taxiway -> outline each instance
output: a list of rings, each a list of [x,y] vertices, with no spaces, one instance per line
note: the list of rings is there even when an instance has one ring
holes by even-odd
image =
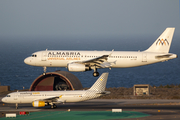
[[[50,106],[46,106],[42,108],[35,108],[30,104],[19,104],[19,109],[16,110],[15,108],[15,104],[8,104],[0,102],[0,112],[1,114],[4,113],[13,112],[17,113],[20,111],[36,112],[37,111],[66,111],[69,109],[72,111],[110,111],[113,109],[121,109],[124,111],[133,111],[142,112],[148,114],[150,114],[150,116],[141,118],[138,118],[138,120],[143,120],[160,119],[164,119],[168,120],[175,119],[179,120],[180,118],[180,101],[179,99],[175,100],[165,100],[159,99],[161,100],[139,99],[93,99],[95,100],[91,100],[77,103],[73,103],[57,104],[57,108],[55,109],[51,109]],[[0,115],[0,117],[4,117],[1,115]],[[0,99],[2,98],[1,96]]]

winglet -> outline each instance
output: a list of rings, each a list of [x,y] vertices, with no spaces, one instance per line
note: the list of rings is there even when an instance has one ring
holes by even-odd
[[[108,74],[110,73],[103,73],[93,85],[89,90],[101,91],[105,91],[107,81],[108,77]]]
[[[110,57],[111,55],[114,51],[114,49],[112,49],[112,51],[109,55]]]

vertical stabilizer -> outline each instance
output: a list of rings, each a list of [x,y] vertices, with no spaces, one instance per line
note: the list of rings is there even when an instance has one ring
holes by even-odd
[[[103,73],[93,85],[89,90],[101,91],[105,91],[107,81],[108,77],[108,74],[110,73]]]
[[[175,28],[166,28],[166,29],[158,38],[145,52],[152,52],[165,53],[169,53],[169,51],[171,44]]]

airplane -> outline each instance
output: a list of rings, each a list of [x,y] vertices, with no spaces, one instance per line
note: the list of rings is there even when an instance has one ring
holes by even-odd
[[[86,90],[76,90],[70,91],[72,90],[66,91],[30,91],[18,92],[14,92],[9,94],[5,97],[2,98],[2,102],[7,103],[15,103],[16,105],[16,109],[18,109],[18,103],[32,103],[32,106],[35,107],[43,107],[49,105],[51,105],[51,108],[55,108],[58,107],[54,104],[56,103],[60,103],[77,102],[84,101],[92,99],[105,95],[110,94],[110,92],[109,91],[105,91],[107,81],[109,73],[105,72],[107,73],[103,73],[92,86],[90,89]]]
[[[93,75],[94,77],[99,76],[97,69],[102,68],[124,68],[141,66],[160,62],[166,61],[177,58],[177,55],[169,52],[175,28],[166,28],[165,30],[150,47],[146,50],[141,52],[139,51],[113,51],[115,50],[109,51],[77,51],[73,50],[69,51],[65,50],[51,50],[39,51],[32,54],[32,56],[26,58],[24,61],[26,64],[34,66],[40,66],[44,68],[44,72],[43,75],[45,75],[47,67],[64,67],[68,68],[69,71],[74,72],[80,72],[89,71],[93,69],[94,70]]]

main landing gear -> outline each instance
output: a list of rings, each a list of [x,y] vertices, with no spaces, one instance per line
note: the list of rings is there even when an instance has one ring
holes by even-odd
[[[51,105],[51,109],[57,108],[57,107],[54,103],[50,102],[52,103],[48,103],[48,105]]]
[[[99,76],[99,72],[93,72],[93,76],[95,77]]]
[[[51,107],[53,109],[58,107],[54,104],[52,104]]]
[[[99,76],[99,72],[97,72],[97,68],[94,68],[93,76],[95,77]]]

